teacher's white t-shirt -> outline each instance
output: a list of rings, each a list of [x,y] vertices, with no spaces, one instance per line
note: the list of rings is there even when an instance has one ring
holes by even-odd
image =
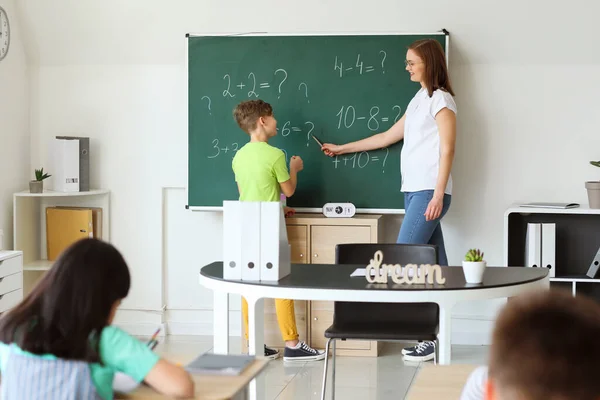
[[[410,192],[424,190],[434,190],[436,186],[440,163],[440,137],[435,117],[443,108],[448,108],[456,114],[457,108],[452,94],[440,89],[434,91],[430,98],[426,88],[421,88],[415,95],[407,107],[404,134],[404,140],[401,157],[402,192]],[[452,178],[450,174],[444,193],[452,194]]]

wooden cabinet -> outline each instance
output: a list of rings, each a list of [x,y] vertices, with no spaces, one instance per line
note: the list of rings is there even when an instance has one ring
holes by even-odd
[[[335,244],[352,243],[376,243],[382,240],[382,216],[373,214],[357,215],[352,218],[327,218],[319,214],[298,214],[286,219],[288,239],[292,248],[292,263],[335,264]],[[305,341],[312,346],[319,349],[324,349],[326,342],[324,332],[331,324],[333,320],[333,302],[323,301],[295,301],[296,323],[300,339]],[[265,298],[265,343],[269,346],[274,348],[283,349],[284,345],[278,326],[274,300]],[[378,342],[348,341],[338,341],[337,346],[337,354],[341,356],[345,355],[360,356],[377,356],[379,348]],[[247,346],[245,339],[242,347]]]

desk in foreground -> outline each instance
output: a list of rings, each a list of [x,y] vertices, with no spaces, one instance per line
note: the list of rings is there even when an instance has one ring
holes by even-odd
[[[454,364],[452,365],[424,365],[417,373],[415,380],[408,393],[407,400],[455,400],[459,399],[465,384],[470,374],[478,366],[470,365],[460,365]]]
[[[264,359],[256,359],[242,374],[234,376],[214,375],[202,375],[194,374],[192,375],[195,385],[195,394],[194,399],[201,400],[231,400],[246,399],[246,391],[251,381],[264,370],[270,360]],[[168,397],[161,394],[146,385],[143,385],[134,391],[126,395],[116,395],[115,399],[163,399]]]

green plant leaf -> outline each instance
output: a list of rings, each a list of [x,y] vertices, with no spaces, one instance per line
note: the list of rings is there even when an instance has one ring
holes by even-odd
[[[590,164],[597,167],[600,167],[600,161],[590,161]]]

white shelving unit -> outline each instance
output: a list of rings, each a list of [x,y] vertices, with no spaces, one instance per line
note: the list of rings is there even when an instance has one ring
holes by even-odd
[[[102,208],[102,240],[110,241],[110,191],[100,189],[81,192],[65,192],[45,191],[41,193],[30,193],[26,191],[14,193],[13,198],[13,221],[14,249],[23,252],[23,271],[24,295],[26,296],[35,283],[52,267],[53,262],[47,260],[46,223],[46,208],[57,206],[80,207],[97,207]]]
[[[513,205],[507,209],[504,215],[504,265],[511,266],[525,266],[525,237],[528,223],[535,222],[556,223],[555,246],[555,271],[556,277],[549,278],[553,286],[570,287],[573,294],[579,293],[589,295],[600,301],[600,279],[593,279],[586,276],[587,271],[600,246],[600,209],[592,209],[588,207],[582,207],[563,209],[524,207]]]

